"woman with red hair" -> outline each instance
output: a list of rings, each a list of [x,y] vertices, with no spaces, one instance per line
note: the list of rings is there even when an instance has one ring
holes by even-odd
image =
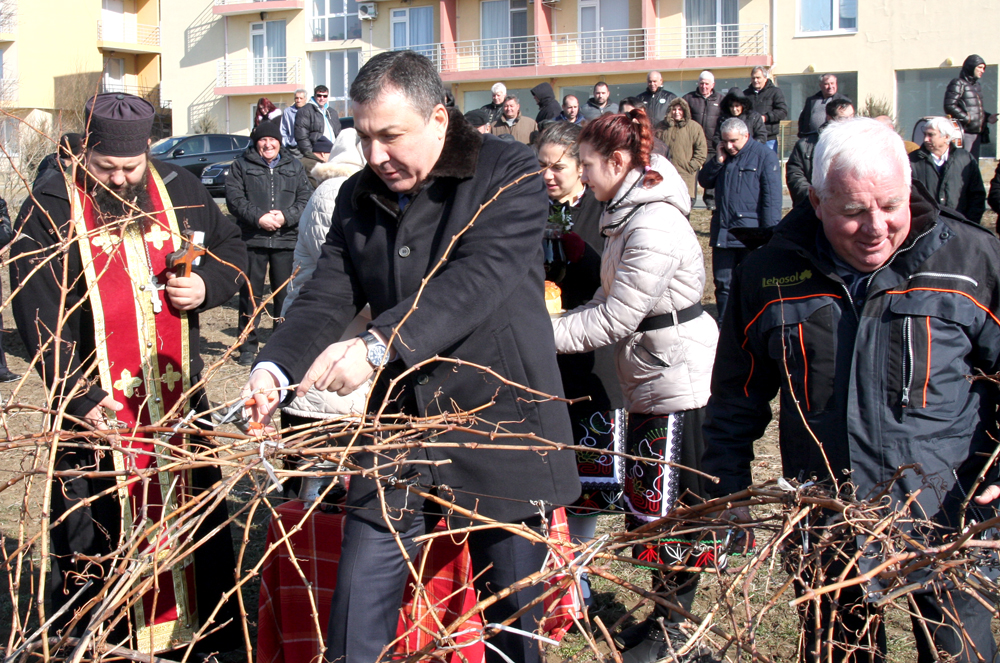
[[[708,398],[718,332],[714,319],[700,307],[705,281],[703,253],[687,217],[691,202],[687,186],[667,159],[652,153],[653,131],[644,109],[636,108],[626,114],[604,115],[586,125],[579,139],[583,178],[598,200],[608,202],[599,224],[606,241],[601,264],[601,286],[591,301],[553,321],[557,350],[561,353],[579,353],[614,344],[616,368],[628,415],[625,499],[631,528],[666,517],[677,504],[701,496],[701,476],[684,468],[700,469],[703,446],[701,430]],[[658,606],[649,619],[615,637],[625,651],[624,663],[654,662],[670,651],[656,618],[678,622],[681,616]],[[714,557],[700,553],[698,542],[670,539],[637,545],[632,554],[643,560],[661,564],[678,563],[691,566]],[[690,611],[698,574],[653,572],[653,588],[672,602]]]
[[[255,110],[253,125],[254,130],[261,122],[268,121],[272,121],[281,116],[282,110],[278,108],[267,97],[263,97],[258,100]]]

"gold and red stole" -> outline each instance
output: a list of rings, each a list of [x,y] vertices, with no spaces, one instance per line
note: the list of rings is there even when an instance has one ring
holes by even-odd
[[[146,470],[163,462],[153,454],[171,455],[164,443],[177,447],[184,444],[183,436],[135,435],[135,427],[156,424],[174,407],[191,386],[188,316],[169,305],[164,288],[157,290],[150,284],[151,271],[161,285],[167,281],[166,256],[181,247],[180,229],[164,183],[151,164],[147,168],[147,184],[154,214],[105,228],[96,213],[91,200],[77,183],[69,182],[75,230],[93,314],[101,388],[125,406],[116,416],[130,440],[121,440],[127,452],[112,451],[116,471]],[[194,562],[190,555],[167,571],[156,571],[157,564],[171,554],[169,536],[178,524],[168,516],[189,496],[187,472],[162,472],[152,475],[146,487],[134,477],[118,476],[118,498],[122,506],[122,542],[141,534],[145,539],[135,552],[135,561],[144,565],[143,581],[156,573],[155,585],[132,604],[130,631],[135,637],[134,647],[147,654],[172,649],[191,640],[199,625],[194,590]],[[183,417],[190,411],[188,401],[178,407],[176,416]],[[153,296],[158,297],[160,313],[154,313]]]

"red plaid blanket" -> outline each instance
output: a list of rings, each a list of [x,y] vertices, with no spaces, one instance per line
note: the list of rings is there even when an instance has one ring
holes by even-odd
[[[261,570],[261,585],[258,618],[257,663],[304,663],[320,660],[337,573],[342,536],[343,515],[315,511],[301,529],[269,556]],[[477,601],[472,586],[472,571],[466,543],[457,544],[449,537],[435,538],[417,561],[427,593],[427,600],[414,600],[412,583],[408,588],[400,616],[398,653],[403,654],[415,652],[433,641],[433,634],[473,607]],[[571,590],[555,592],[545,600],[546,618],[542,628],[548,637],[560,640],[572,623],[572,614],[579,614],[579,596],[570,578],[561,576],[553,581]],[[291,501],[275,509],[281,519],[272,519],[267,536],[268,548],[301,521],[305,512],[304,502]],[[550,537],[555,543],[549,562],[554,565],[561,564],[567,554],[561,544],[568,545],[569,537],[564,509],[553,512]],[[469,663],[482,663],[485,648],[482,642],[475,642],[460,650]],[[463,624],[459,631],[474,630],[456,640],[460,643],[476,641],[481,622],[478,614]],[[452,653],[448,663],[460,663],[461,659]],[[297,570],[288,548],[293,549]]]

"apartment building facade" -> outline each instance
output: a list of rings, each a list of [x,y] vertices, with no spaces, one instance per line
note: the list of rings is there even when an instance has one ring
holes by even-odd
[[[151,101],[158,110],[157,130],[165,135],[170,133],[169,103],[160,96],[161,45],[159,0],[81,0],[50,2],[26,0],[1,0],[0,5],[0,108],[37,128],[54,132],[80,129],[82,106],[88,96],[100,91],[122,91],[140,95]],[[9,152],[17,148],[16,134],[17,120],[3,119],[3,143]]]
[[[875,4],[851,0],[373,0],[172,0],[164,15],[163,87],[175,105],[174,132],[184,133],[207,122],[222,131],[245,134],[251,128],[251,108],[262,95],[279,105],[290,104],[295,90],[325,83],[340,114],[349,114],[348,89],[360,65],[375,52],[409,47],[432,59],[463,110],[487,103],[493,82],[502,81],[521,99],[524,114],[535,113],[529,90],[542,81],[550,82],[558,95],[575,94],[585,103],[596,80],[608,82],[613,100],[642,91],[648,70],[660,70],[667,89],[680,95],[694,89],[700,71],[713,70],[719,91],[747,84],[752,66],[767,65],[788,99],[794,121],[806,97],[818,90],[818,74],[837,72],[841,90],[863,105],[868,97],[888,102],[896,112],[905,133],[921,115],[940,113],[944,88],[968,53],[977,52],[990,64],[983,82],[988,108],[996,108],[1000,46],[991,38],[1000,0],[937,3],[929,0],[886,0]],[[978,11],[983,21],[969,20]]]

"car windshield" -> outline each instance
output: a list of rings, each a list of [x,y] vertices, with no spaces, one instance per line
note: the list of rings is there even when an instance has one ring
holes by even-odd
[[[150,149],[150,154],[155,156],[167,153],[185,137],[183,135],[178,137],[169,137],[161,140],[153,144]]]

